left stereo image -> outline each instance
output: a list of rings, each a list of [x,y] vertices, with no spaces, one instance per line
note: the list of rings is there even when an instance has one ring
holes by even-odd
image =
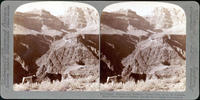
[[[37,2],[29,3],[19,6],[16,10],[14,14],[13,32],[14,46],[13,53],[14,51],[13,60],[13,90],[16,91],[99,91],[99,70],[100,66],[99,61],[99,31],[100,27],[99,22],[99,14],[97,10],[93,7],[87,4],[82,3],[68,2],[61,2],[50,1],[46,2]]]

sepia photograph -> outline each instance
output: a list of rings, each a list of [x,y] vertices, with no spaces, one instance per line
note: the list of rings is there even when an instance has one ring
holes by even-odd
[[[194,1],[9,1],[6,0],[1,3],[1,79],[1,98],[6,99],[167,99],[193,99],[198,98],[199,94],[199,39],[199,4]]]
[[[17,8],[14,14],[13,33],[14,44],[13,67],[13,90],[16,91],[95,91],[99,90],[99,67],[100,69],[99,58],[100,53],[99,50],[99,33],[100,27],[99,20],[100,20],[98,11],[93,7],[85,3],[56,1],[47,1],[45,2],[36,2],[24,4]]]
[[[100,19],[100,85],[100,90],[103,91],[172,91],[179,92],[185,91],[186,87],[186,16],[184,10],[180,7],[174,4],[158,2],[122,2],[109,5],[103,9]]]
[[[186,16],[184,10],[180,7],[174,4],[158,2],[122,2],[109,5],[104,8],[100,17],[97,9],[85,3],[71,2],[65,2],[61,1],[57,2],[53,1],[47,1],[45,2],[37,2],[29,3],[19,6],[14,13],[13,34],[14,47],[13,56],[13,90],[16,91],[176,91],[185,91],[186,87]]]

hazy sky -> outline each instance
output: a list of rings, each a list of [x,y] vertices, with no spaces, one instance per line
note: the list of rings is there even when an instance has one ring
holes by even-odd
[[[168,3],[156,2],[125,2],[123,3],[116,3],[108,6],[102,11],[113,12],[111,11],[116,11],[122,9],[130,9],[134,11],[136,11],[136,13],[142,16],[145,16],[152,15],[152,12],[155,7],[164,7],[168,8],[183,9],[178,6],[173,4]]]
[[[86,7],[94,9],[93,7],[87,4],[74,2],[68,2],[58,1],[60,2],[54,1],[46,1],[44,2],[38,2],[28,3],[20,6],[15,10],[18,12],[26,12],[34,10],[34,9],[37,10],[43,9],[48,11],[52,14],[56,16],[59,16],[65,14],[65,13],[68,8],[73,6],[74,7]]]

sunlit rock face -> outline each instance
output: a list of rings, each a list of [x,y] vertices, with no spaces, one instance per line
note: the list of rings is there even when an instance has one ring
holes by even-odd
[[[136,12],[129,10],[128,10],[126,14],[116,13],[118,12],[111,13],[107,12],[103,12],[101,16],[101,24],[102,24],[106,25],[115,29],[121,30],[125,32],[129,31],[128,30],[128,26],[130,26],[130,25],[137,28],[137,29],[146,30],[152,30],[153,28],[147,20],[146,20],[142,17],[136,14]],[[107,34],[109,34],[108,32]]]
[[[41,75],[46,72],[51,73],[64,73],[69,69],[72,67],[79,69],[76,65],[82,65],[83,70],[84,69],[88,67],[92,67],[91,70],[95,71],[98,69],[99,65],[99,56],[98,58],[99,50],[98,35],[93,35],[86,34],[82,35],[77,35],[72,38],[67,39],[67,36],[64,38],[55,42],[51,44],[50,49],[42,56],[38,59],[37,58],[36,64],[41,67],[38,70],[37,75]],[[88,75],[84,75],[86,76],[90,75],[88,71]],[[70,33],[69,36],[71,36]]]

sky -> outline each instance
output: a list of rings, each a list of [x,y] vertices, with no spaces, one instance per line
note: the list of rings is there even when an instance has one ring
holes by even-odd
[[[93,7],[87,4],[75,2],[68,2],[64,1],[66,2],[60,1],[59,2],[53,1],[46,1],[44,2],[37,2],[29,3],[19,6],[16,10],[16,12],[28,12],[34,10],[38,10],[43,9],[47,11],[48,11],[55,16],[60,16],[64,14],[65,14],[65,13],[68,8],[73,6],[74,7],[86,7],[94,9]]]
[[[103,11],[110,12],[116,11],[122,9],[130,9],[134,11],[141,16],[147,16],[152,15],[152,11],[153,11],[155,7],[163,7],[170,8],[172,7],[176,9],[181,9],[182,11],[182,8],[177,5],[168,3],[156,2],[126,2],[122,3],[118,3],[112,4],[106,7],[106,9],[105,7]]]

